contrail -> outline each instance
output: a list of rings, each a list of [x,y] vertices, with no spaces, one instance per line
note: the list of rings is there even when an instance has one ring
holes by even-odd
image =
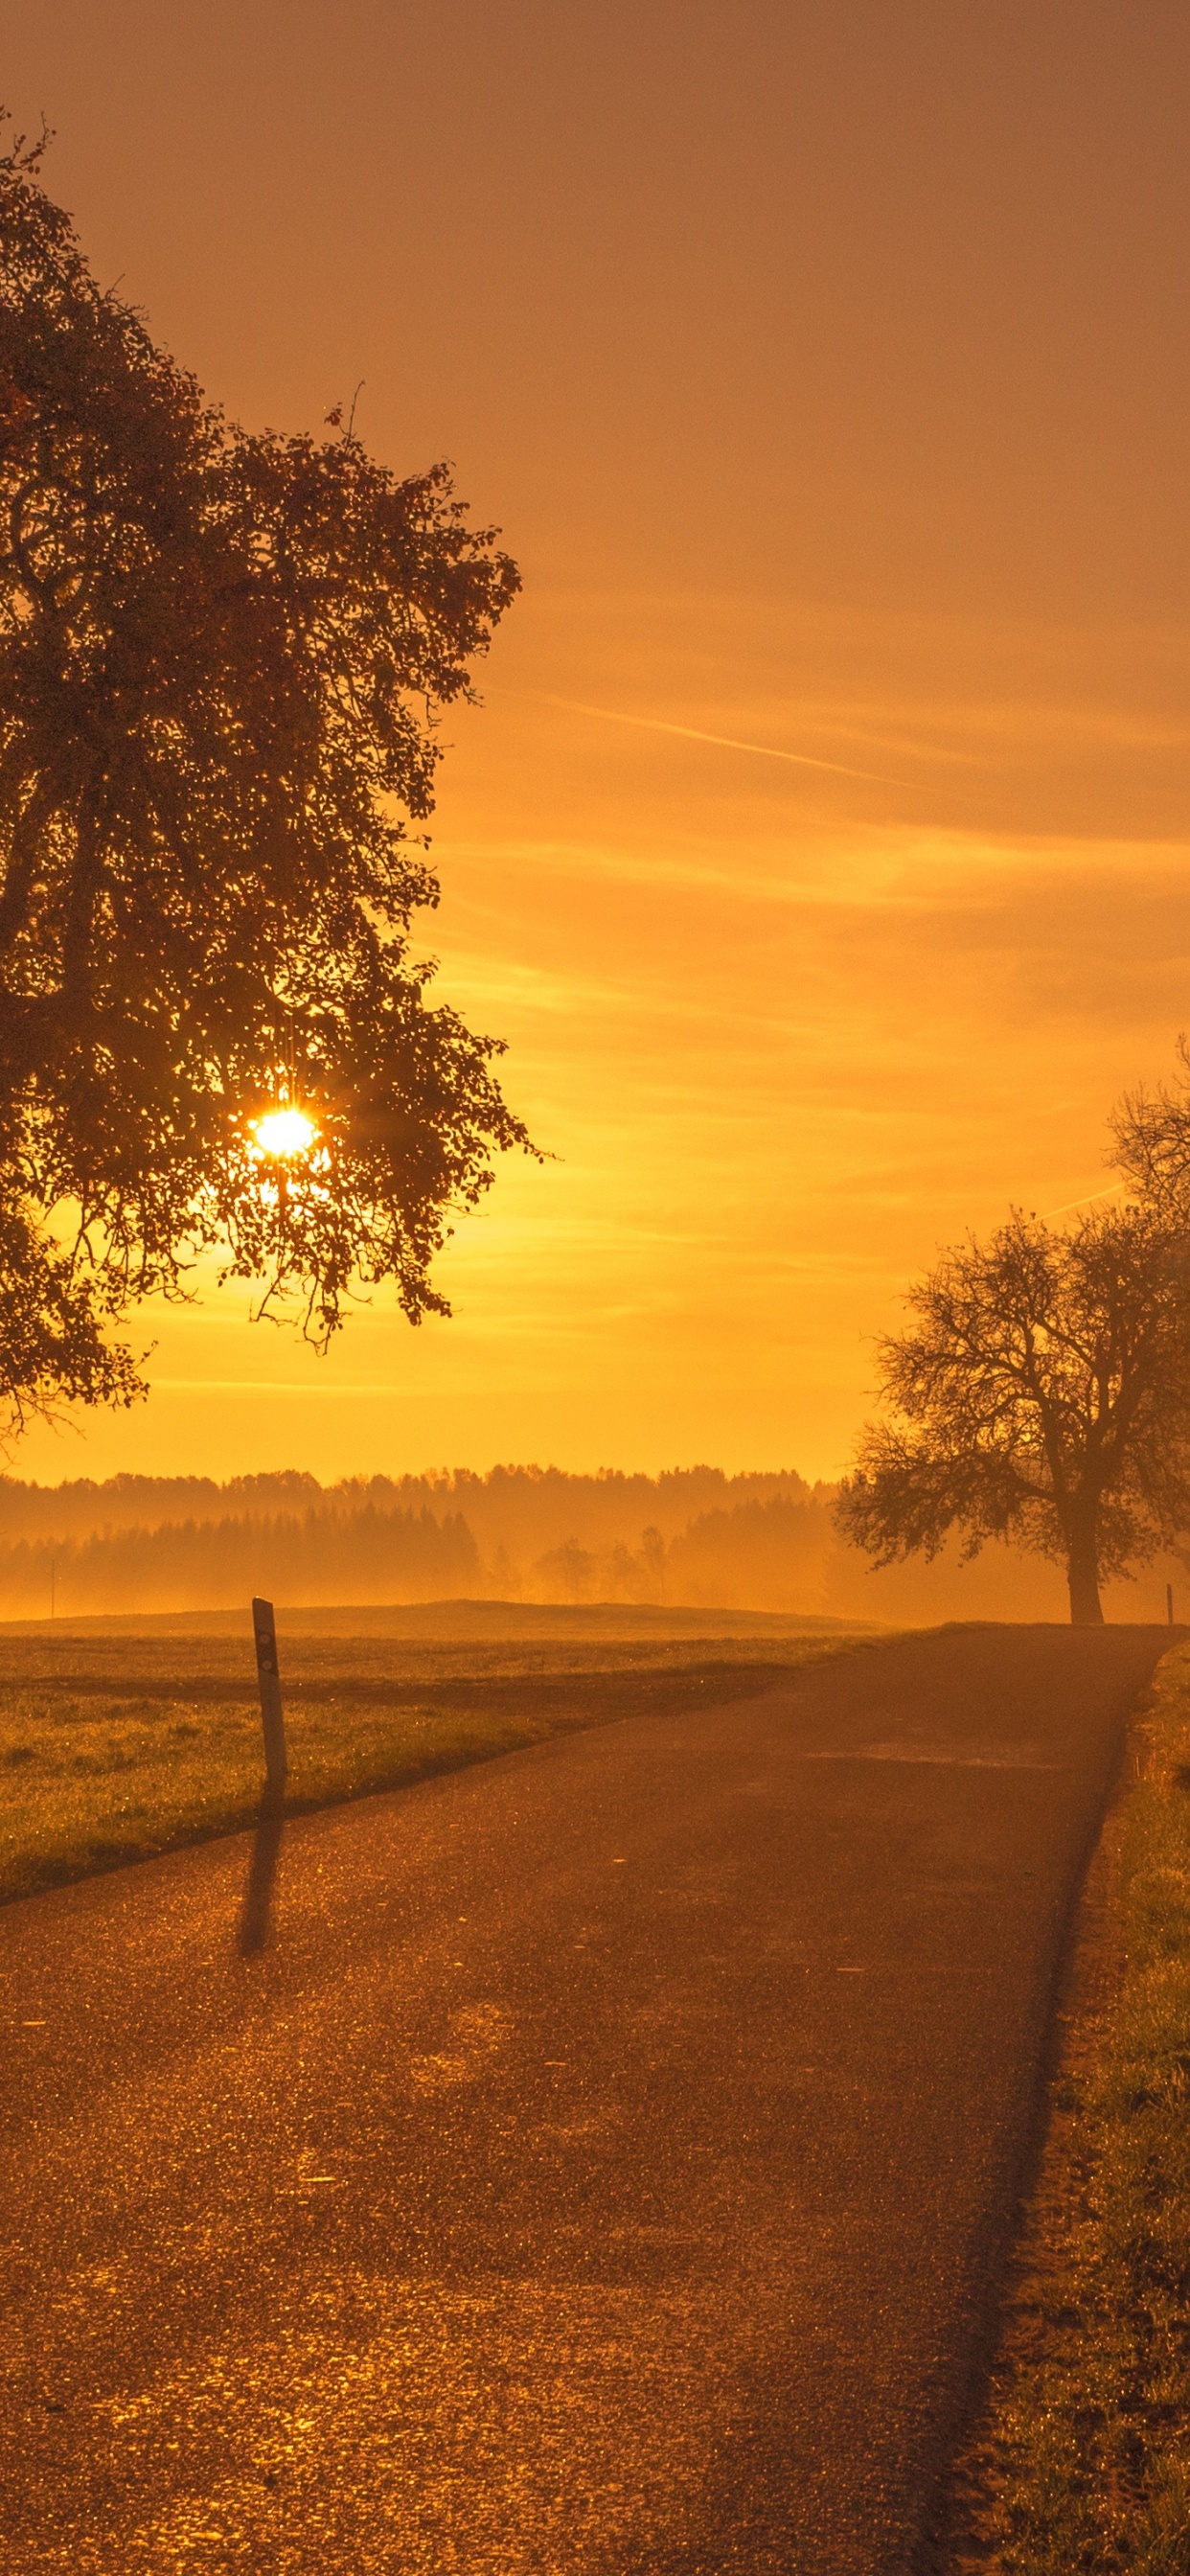
[[[907,787],[912,783],[881,773],[873,773],[813,756],[745,741],[662,720],[594,706],[535,691],[547,702],[574,712],[643,729],[656,730],[665,734],[865,781]]]
[[[1127,1188],[1128,1184],[1122,1180],[1094,1193],[1089,1193],[1080,1198],[1043,1212],[1043,1222],[1059,1214],[1069,1212],[1083,1206],[1096,1203]]]

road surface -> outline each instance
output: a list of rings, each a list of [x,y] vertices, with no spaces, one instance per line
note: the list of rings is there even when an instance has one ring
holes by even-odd
[[[892,2576],[928,2565],[932,2498],[963,2408],[1027,2140],[1063,1931],[1132,1704],[1166,1641],[1161,1631],[982,1628],[866,1646],[729,1707],[631,1719],[361,1804],[241,1837],[10,1907],[0,1917],[0,2004],[7,2056],[0,2203],[5,2432],[0,2563],[10,2574],[373,2576]]]

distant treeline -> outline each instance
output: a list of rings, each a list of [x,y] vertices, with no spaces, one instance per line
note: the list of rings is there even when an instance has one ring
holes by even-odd
[[[258,1592],[292,1603],[392,1602],[473,1595],[481,1589],[479,1556],[473,1536],[461,1516],[378,1510],[366,1506],[356,1512],[310,1509],[302,1514],[225,1515],[209,1521],[164,1521],[154,1528],[135,1525],[56,1543],[48,1538],[0,1546],[0,1616],[46,1616],[52,1594],[58,1613],[232,1607]]]
[[[327,1488],[300,1471],[230,1479],[121,1477],[46,1487],[0,1478],[0,1617],[25,1618],[84,1613],[233,1608],[259,1590],[289,1605],[378,1604],[465,1597],[584,1602],[607,1601],[775,1610],[898,1621],[974,1618],[1061,1619],[1065,1597],[1059,1569],[996,1547],[965,1567],[952,1549],[930,1567],[919,1562],[877,1574],[840,1538],[833,1520],[833,1487],[809,1485],[792,1470],[736,1476],[702,1466],[651,1477],[606,1471],[588,1477],[534,1467],[501,1467],[484,1476],[468,1472],[347,1480]],[[1132,1586],[1114,1587],[1108,1615],[1130,1619],[1162,1616],[1166,1575],[1184,1583],[1183,1569],[1162,1567]]]
[[[590,1476],[530,1466],[498,1467],[483,1475],[466,1470],[350,1479],[325,1488],[309,1473],[295,1470],[232,1478],[117,1476],[102,1482],[82,1478],[52,1488],[0,1477],[0,1542],[46,1536],[58,1541],[127,1529],[154,1529],[166,1522],[194,1523],[362,1510],[464,1515],[485,1553],[503,1544],[512,1555],[529,1559],[572,1536],[582,1547],[614,1546],[653,1523],[667,1540],[703,1512],[776,1497],[807,1498],[811,1489],[792,1471],[733,1476],[709,1467],[674,1470],[653,1478],[606,1469]]]

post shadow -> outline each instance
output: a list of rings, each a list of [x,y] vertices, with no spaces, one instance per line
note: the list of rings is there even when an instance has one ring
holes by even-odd
[[[283,1829],[284,1811],[284,1782],[266,1782],[259,1801],[237,1942],[241,1957],[257,1956],[267,1945],[271,1923],[272,1903]]]

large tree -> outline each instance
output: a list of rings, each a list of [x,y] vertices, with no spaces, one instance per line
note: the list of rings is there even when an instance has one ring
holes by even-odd
[[[0,160],[0,1408],[17,1420],[63,1396],[128,1399],[139,1381],[110,1326],[138,1297],[179,1291],[196,1253],[213,1246],[322,1343],[338,1328],[350,1290],[390,1278],[410,1320],[445,1306],[428,1275],[453,1213],[488,1186],[493,1150],[527,1142],[492,1077],[497,1045],[426,999],[431,967],[410,955],[411,916],[438,896],[419,830],[432,808],[440,709],[471,694],[470,670],[519,583],[492,530],[471,528],[444,466],[401,481],[334,420],[328,437],[250,435],[215,409],[115,292],[101,290],[39,176],[40,149],[15,142]],[[278,1096],[299,1100],[317,1134],[285,1167],[262,1156],[253,1127]]]
[[[932,1557],[955,1530],[971,1556],[989,1539],[1012,1539],[1065,1565],[1073,1622],[1101,1621],[1100,1582],[1129,1570],[1190,1529],[1190,1273],[1185,1226],[1150,1206],[1097,1207],[1063,1230],[1019,1214],[990,1238],[950,1252],[908,1298],[915,1325],[881,1344],[883,1390],[893,1418],[867,1428],[837,1508],[844,1533],[885,1565],[919,1551]]]

